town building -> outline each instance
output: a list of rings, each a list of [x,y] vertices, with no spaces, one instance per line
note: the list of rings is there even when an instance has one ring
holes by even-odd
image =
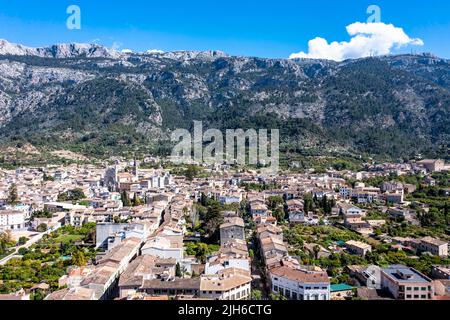
[[[215,300],[246,300],[250,298],[251,292],[251,286],[252,278],[248,275],[237,273],[230,274],[224,274],[213,276],[202,276],[200,283],[200,297]]]
[[[402,300],[431,300],[434,296],[434,290],[432,280],[415,269],[401,265],[393,265],[381,269],[381,282],[382,288],[389,292],[395,299]]]
[[[445,163],[443,160],[437,159],[428,159],[424,160],[417,162],[417,164],[423,166],[427,171],[432,173],[434,172],[438,172],[442,171],[445,167]]]
[[[155,236],[157,237],[152,237],[148,239],[144,245],[141,250],[143,255],[149,255],[158,257],[164,259],[174,258],[177,262],[181,262],[184,258],[184,249],[182,244],[175,245],[168,237],[160,236]]]
[[[128,297],[138,292],[143,290],[144,281],[153,279],[154,280],[167,281],[175,279],[176,262],[175,259],[163,259],[149,255],[143,255],[138,257],[128,265],[127,269],[121,274],[118,286],[119,286],[119,297],[124,298]]]
[[[447,242],[437,239],[430,237],[425,237],[421,239],[417,247],[417,250],[423,252],[428,252],[434,255],[442,257],[447,257],[448,255],[448,246],[449,246],[448,242]]]
[[[372,247],[368,244],[358,241],[350,240],[345,243],[347,249],[350,253],[358,255],[362,257],[364,257],[367,253],[372,251]]]
[[[26,223],[25,218],[26,214],[22,211],[16,210],[0,210],[0,231],[5,231],[9,230],[14,231],[18,231],[26,229]]]
[[[128,238],[121,244],[110,251],[98,261],[96,266],[92,273],[91,273],[81,281],[81,287],[82,287],[94,290],[96,300],[105,300],[115,296],[116,291],[119,278],[122,273],[128,266],[131,261],[139,255],[139,250],[143,241],[138,238]]]
[[[450,265],[448,266],[442,266],[436,265],[432,267],[432,277],[435,279],[446,279],[450,280]]]
[[[289,299],[294,300],[330,300],[330,281],[326,272],[322,271],[312,271],[294,268],[286,266],[281,266],[270,269],[269,274],[272,292],[276,294],[280,294]]]
[[[234,239],[245,240],[245,227],[243,219],[239,217],[227,217],[229,218],[225,218],[225,222],[221,225],[220,226],[220,240],[222,244],[226,243],[229,241]]]

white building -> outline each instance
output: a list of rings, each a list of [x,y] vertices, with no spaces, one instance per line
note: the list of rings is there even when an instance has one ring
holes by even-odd
[[[296,300],[330,300],[330,282],[327,273],[322,271],[310,271],[301,269],[297,269],[286,266],[280,266],[271,269],[269,272],[272,290],[273,293],[278,293],[289,299]]]
[[[184,249],[175,247],[172,246],[170,240],[164,237],[158,237],[158,236],[148,240],[142,248],[142,255],[150,255],[165,259],[172,258],[176,259],[177,263],[184,259]]]
[[[0,213],[0,231],[12,230],[12,231],[25,229],[25,218],[26,214],[22,211],[14,210],[1,210]]]
[[[351,204],[345,203],[339,203],[338,206],[340,210],[340,213],[345,216],[354,216],[358,215],[363,216],[365,215],[364,211],[360,208]]]
[[[350,240],[345,243],[347,249],[350,253],[358,255],[364,257],[367,253],[372,251],[372,249],[371,245],[358,241]]]
[[[204,298],[218,300],[246,300],[250,298],[251,292],[251,286],[252,278],[249,276],[241,274],[227,274],[229,275],[207,276],[202,276],[200,284],[200,298]]]
[[[351,193],[351,188],[350,188],[347,186],[341,186],[339,190],[340,197],[344,199],[348,199],[350,197]]]
[[[107,253],[104,257],[99,260],[97,265],[93,271],[85,278],[81,282],[82,287],[94,290],[96,299],[101,300],[105,300],[112,296],[115,289],[115,286],[120,276],[125,270],[133,259],[138,255],[142,240],[138,238],[131,238],[127,239]]]
[[[392,265],[381,270],[381,282],[382,288],[390,292],[393,297],[398,300],[431,300],[434,296],[434,290],[433,281],[421,273],[414,269],[403,265]]]
[[[242,256],[230,257],[226,255],[222,254],[218,254],[211,257],[206,264],[204,273],[207,275],[214,275],[226,269],[231,268],[240,269],[249,272],[251,271],[250,265],[250,261],[248,256]]]
[[[258,216],[267,216],[268,212],[268,208],[267,208],[266,204],[259,201],[258,202],[254,202],[250,204],[250,210],[251,214],[253,217]]]
[[[437,239],[430,237],[425,237],[420,240],[420,242],[418,248],[418,250],[424,252],[428,252],[434,255],[442,257],[446,257],[449,255],[448,252],[448,248],[449,244],[448,242]]]
[[[223,195],[219,196],[219,202],[224,205],[227,204],[240,203],[242,200],[242,195],[233,195],[227,194],[229,195]]]
[[[306,221],[304,212],[290,212],[289,215],[289,222],[293,224],[298,224],[296,223],[302,224],[300,223],[305,223],[305,221]]]

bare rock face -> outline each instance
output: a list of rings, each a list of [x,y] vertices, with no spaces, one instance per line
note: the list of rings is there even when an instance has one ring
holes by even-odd
[[[0,40],[0,55],[30,56],[35,56],[45,58],[74,58],[78,57],[99,58],[118,58],[122,55],[116,51],[105,48],[105,47],[94,44],[79,44],[75,43],[69,44],[60,44],[42,48],[32,48],[17,44],[12,44],[5,40]]]
[[[94,44],[62,44],[41,48],[31,48],[0,40],[0,141],[5,142],[18,139],[66,144],[83,144],[113,146],[118,141],[128,144],[155,143],[168,138],[168,133],[175,128],[191,128],[193,120],[202,120],[206,126],[222,129],[233,128],[280,128],[282,143],[296,149],[306,146],[323,150],[330,146],[334,149],[373,153],[385,153],[395,156],[406,156],[423,146],[433,152],[435,146],[443,151],[450,141],[450,61],[430,55],[404,55],[362,59],[340,62],[300,59],[295,60],[229,56],[219,51],[195,52],[189,51],[169,52],[153,51],[138,53],[128,52],[122,53]]]
[[[4,40],[0,40],[0,54],[3,55],[15,55],[20,56],[29,55],[33,55],[37,54],[35,49],[20,45],[16,44],[9,43],[8,41]]]
[[[98,45],[88,44],[60,44],[45,48],[40,48],[36,49],[37,55],[42,57],[63,58],[85,57],[90,58],[119,58],[120,54],[117,52]]]

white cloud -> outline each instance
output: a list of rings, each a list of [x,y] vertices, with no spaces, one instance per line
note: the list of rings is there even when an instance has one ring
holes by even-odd
[[[421,39],[415,38],[411,38],[406,34],[402,28],[396,27],[392,24],[379,23],[363,23],[357,22],[345,27],[348,33],[351,37],[350,41],[337,42],[337,41],[330,43],[325,39],[318,37],[308,42],[308,53],[302,52],[290,54],[290,59],[300,58],[325,59],[339,61],[349,59],[353,59],[378,55],[384,55],[389,54],[395,49],[409,45],[416,45],[421,46],[425,44]]]
[[[134,52],[130,49],[123,49],[122,48],[121,53],[130,54]]]

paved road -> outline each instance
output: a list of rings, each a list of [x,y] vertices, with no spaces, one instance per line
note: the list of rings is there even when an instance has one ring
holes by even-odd
[[[40,240],[41,240],[44,235],[50,233],[50,231],[48,231],[44,233],[40,233],[31,238],[28,242],[21,246],[15,247],[13,253],[12,253],[9,255],[0,260],[0,265],[4,265],[10,260],[13,258],[17,257],[18,258],[22,256],[18,255],[18,252],[20,248],[28,248]]]

